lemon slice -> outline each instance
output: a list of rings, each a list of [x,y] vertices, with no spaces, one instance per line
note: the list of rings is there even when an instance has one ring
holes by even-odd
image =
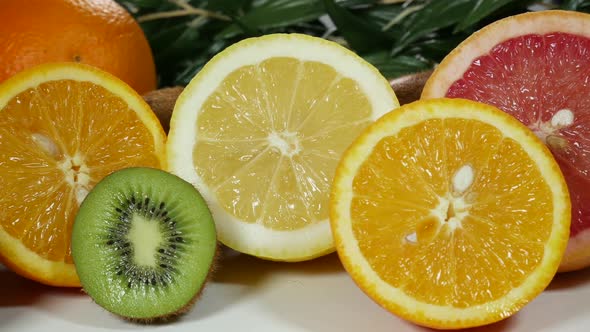
[[[335,43],[319,38],[296,34],[274,34],[242,41],[221,52],[209,62],[189,84],[178,99],[172,116],[167,146],[169,170],[195,185],[206,199],[213,213],[221,242],[237,251],[272,260],[295,261],[310,259],[333,251],[334,246],[328,219],[328,206],[330,187],[335,169],[342,153],[360,132],[380,116],[400,105],[388,82],[377,70],[354,53]]]

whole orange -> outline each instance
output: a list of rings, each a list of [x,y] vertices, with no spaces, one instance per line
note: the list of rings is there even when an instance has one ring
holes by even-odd
[[[141,28],[126,10],[112,0],[0,0],[0,83],[21,70],[43,63],[62,61],[80,62],[98,67],[122,79],[140,94],[156,88],[156,79],[155,66],[150,47]]]

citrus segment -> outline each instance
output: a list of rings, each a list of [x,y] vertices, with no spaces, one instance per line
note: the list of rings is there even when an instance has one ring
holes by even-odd
[[[418,324],[440,328],[459,328],[482,325],[502,319],[517,311],[546,287],[555,273],[567,242],[570,217],[570,203],[566,185],[557,164],[537,137],[515,119],[491,106],[466,100],[452,99],[436,99],[409,104],[384,116],[364,131],[344,154],[335,175],[330,208],[331,224],[338,252],[345,267],[357,284],[377,302],[392,312]]]
[[[294,34],[287,35],[277,34],[242,41],[230,47],[211,60],[186,88],[176,104],[171,123],[168,145],[170,170],[192,183],[201,191],[213,210],[221,241],[236,250],[268,259],[294,261],[312,258],[334,250],[328,222],[328,195],[331,182],[340,154],[352,141],[355,135],[381,115],[398,106],[394,93],[378,71],[353,53],[334,43],[318,38]]]
[[[491,104],[514,116],[527,126],[546,143],[561,167],[569,187],[572,203],[571,240],[559,270],[565,271],[578,269],[590,265],[590,213],[587,203],[590,199],[587,188],[590,177],[590,103],[590,15],[575,12],[553,11],[543,11],[519,15],[501,20],[486,27],[467,39],[444,59],[428,81],[422,94],[423,98],[451,97],[464,98]]]
[[[82,65],[66,64],[51,64],[37,67],[7,80],[0,88],[0,186],[8,189],[1,195],[0,208],[3,212],[0,230],[0,253],[4,261],[17,271],[33,279],[52,285],[75,286],[78,282],[71,256],[70,241],[71,227],[79,206],[87,194],[100,179],[117,169],[132,166],[162,167],[164,134],[158,121],[136,93],[117,79],[100,71]]]

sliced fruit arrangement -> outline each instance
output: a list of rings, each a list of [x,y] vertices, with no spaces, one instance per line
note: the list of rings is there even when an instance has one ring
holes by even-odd
[[[576,270],[590,265],[590,163],[590,14],[565,11],[541,11],[505,18],[486,27],[469,37],[444,59],[429,79],[422,94],[422,99],[443,97],[464,98],[491,104],[515,117],[530,128],[549,148],[559,164],[568,184],[572,201],[572,218],[569,244],[560,267],[560,271]]]
[[[0,195],[0,257],[5,264],[22,275],[46,284],[58,286],[79,286],[79,281],[72,261],[70,245],[71,228],[79,206],[93,186],[105,176],[118,169],[131,166],[165,168],[165,135],[158,120],[140,96],[122,81],[102,71],[85,65],[66,63],[42,65],[17,74],[0,85],[0,187],[5,188]]]
[[[566,184],[558,166],[547,147],[526,127],[509,115],[489,105],[462,99],[434,99],[408,104],[386,115],[365,130],[344,154],[336,172],[331,197],[330,216],[337,249],[345,268],[360,287],[377,302],[392,312],[415,323],[436,328],[461,328],[483,325],[506,318],[524,306],[547,286],[556,272],[567,244],[570,224],[570,202]]]
[[[388,83],[375,68],[350,51],[335,43],[318,38],[295,34],[276,34],[241,41],[221,52],[206,65],[184,90],[177,101],[172,117],[167,147],[169,170],[195,185],[209,203],[216,221],[220,241],[241,252],[272,260],[297,261],[314,258],[334,250],[328,218],[328,197],[334,172],[342,152],[362,129],[382,115],[398,106],[397,100]]]
[[[98,183],[81,205],[72,230],[72,253],[76,269],[84,289],[97,303],[109,311],[125,318],[148,322],[157,319],[165,319],[186,312],[197,298],[211,271],[217,245],[215,226],[209,210],[201,196],[192,185],[169,173],[151,168],[126,168],[113,173]]]

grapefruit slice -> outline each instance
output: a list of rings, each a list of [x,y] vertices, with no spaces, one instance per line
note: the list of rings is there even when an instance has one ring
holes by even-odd
[[[115,170],[133,166],[165,168],[165,134],[157,118],[140,96],[130,87],[114,76],[89,66],[71,63],[58,64],[44,64],[22,72],[4,81],[0,87],[0,188],[4,188],[0,194],[0,260],[17,273],[45,284],[57,286],[80,286],[72,259],[70,241],[72,226],[80,204],[98,181]]]
[[[535,134],[545,142],[558,162],[566,178],[572,201],[572,220],[569,244],[560,267],[560,271],[576,270],[590,265],[590,180],[590,14],[558,10],[527,13],[503,19],[485,27],[465,40],[443,60],[427,82],[422,93],[422,98],[457,97],[479,101],[493,105],[512,115],[529,127]]]
[[[334,172],[341,154],[359,132],[379,117],[399,105],[395,95],[388,82],[375,68],[358,56],[336,43],[300,34],[272,34],[239,42],[221,52],[206,65],[184,90],[178,99],[172,116],[167,146],[169,170],[196,186],[206,199],[213,212],[220,241],[235,250],[269,260],[288,261],[307,260],[335,251],[328,219],[328,199]]]
[[[343,264],[354,280],[370,297],[390,311],[417,324],[438,328],[462,328],[483,325],[508,317],[534,298],[549,284],[557,269],[568,240],[570,220],[570,201],[564,178],[549,150],[522,124],[512,117],[492,106],[467,100],[445,98],[420,101],[406,105],[382,117],[364,131],[344,154],[337,169],[332,190],[330,217],[337,250]]]

